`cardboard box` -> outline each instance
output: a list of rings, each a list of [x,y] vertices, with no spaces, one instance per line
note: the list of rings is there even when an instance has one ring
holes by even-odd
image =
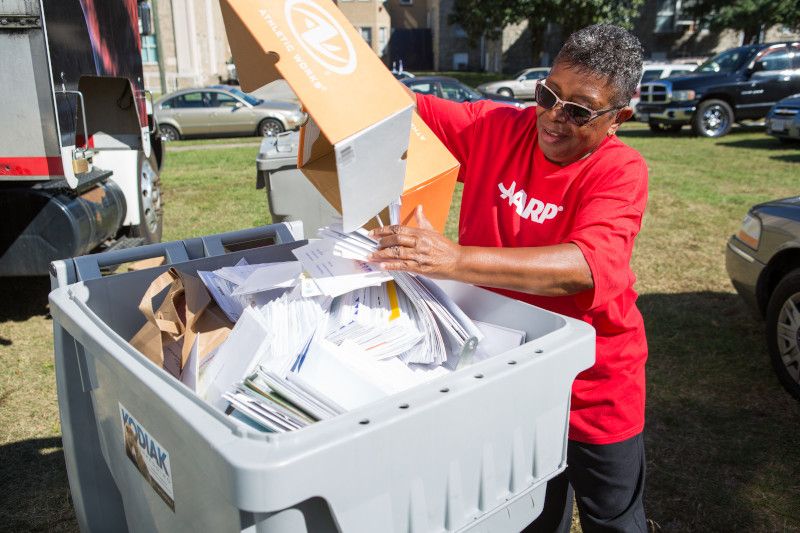
[[[284,78],[298,96],[310,118],[301,131],[298,166],[319,191],[342,214],[345,230],[353,230],[365,224],[392,202],[402,197],[401,219],[413,222],[408,216],[420,202],[436,227],[443,231],[458,170],[458,163],[413,111],[414,102],[336,6],[329,0],[220,0],[227,33],[243,91],[252,91],[279,78]]]

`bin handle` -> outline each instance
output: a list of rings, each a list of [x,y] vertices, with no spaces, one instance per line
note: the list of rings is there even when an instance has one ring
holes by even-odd
[[[73,259],[78,281],[85,281],[102,278],[101,268],[120,265],[124,263],[160,257],[164,257],[167,264],[179,263],[190,260],[182,241],[174,241],[165,243],[158,243],[77,257]]]
[[[245,244],[249,241],[262,241],[266,239],[274,239],[275,244],[283,244],[295,241],[294,237],[288,227],[282,223],[278,223],[265,226],[215,235],[207,236],[201,238],[206,256],[219,256],[227,253],[224,247],[240,244]]]

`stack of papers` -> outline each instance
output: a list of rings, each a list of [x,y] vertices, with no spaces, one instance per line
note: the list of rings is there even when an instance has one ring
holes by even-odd
[[[332,304],[326,339],[340,346],[346,339],[376,359],[385,359],[398,356],[408,352],[424,338],[417,311],[404,292],[398,290],[393,280],[376,287],[367,287],[350,292],[335,299]]]
[[[391,274],[366,262],[369,255],[377,249],[377,242],[371,239],[363,229],[352,233],[342,233],[341,226],[335,225],[319,229],[320,240],[311,241],[307,245],[294,249],[293,253],[302,264],[303,268],[318,286],[320,293],[332,297],[336,297],[364,287],[379,285],[392,279]]]
[[[524,333],[483,324],[479,328],[438,285],[427,278],[409,273],[381,271],[367,261],[378,245],[364,230],[345,234],[340,224],[320,229],[320,239],[292,251],[299,261],[250,265],[244,259],[234,266],[199,273],[215,300],[236,325],[225,342],[212,356],[203,361],[192,360],[193,371],[184,382],[212,404],[252,427],[277,432],[291,431],[331,417],[446,374],[467,363],[517,345],[524,340]],[[486,331],[490,338],[484,350],[471,356]]]

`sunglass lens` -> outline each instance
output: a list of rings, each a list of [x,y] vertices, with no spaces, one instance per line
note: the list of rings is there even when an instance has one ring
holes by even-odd
[[[567,115],[578,125],[582,125],[589,121],[591,116],[591,112],[587,109],[577,105],[568,103],[564,105],[564,110]]]
[[[546,109],[550,109],[557,103],[557,99],[554,93],[548,88],[541,83],[537,85],[535,98],[538,105],[539,105]]]

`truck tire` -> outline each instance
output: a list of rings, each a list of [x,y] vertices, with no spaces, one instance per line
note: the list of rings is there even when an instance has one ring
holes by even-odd
[[[796,399],[800,402],[800,267],[788,273],[779,283],[772,294],[767,307],[766,320],[766,337],[768,349],[772,365],[782,386]]]
[[[679,132],[682,128],[682,124],[667,124],[651,121],[648,124],[650,131],[654,133],[675,133]]]
[[[261,136],[275,136],[284,131],[284,127],[282,123],[278,120],[273,118],[266,118],[259,123],[257,133]]]
[[[692,120],[692,128],[694,133],[699,136],[711,138],[715,138],[723,136],[729,133],[734,121],[734,114],[731,108],[725,101],[716,99],[711,99],[700,103]]]
[[[131,226],[129,234],[133,237],[141,237],[148,243],[160,242],[163,229],[163,208],[160,179],[157,162],[153,153],[147,158],[140,151],[138,168],[139,216],[140,221],[138,225]]]

